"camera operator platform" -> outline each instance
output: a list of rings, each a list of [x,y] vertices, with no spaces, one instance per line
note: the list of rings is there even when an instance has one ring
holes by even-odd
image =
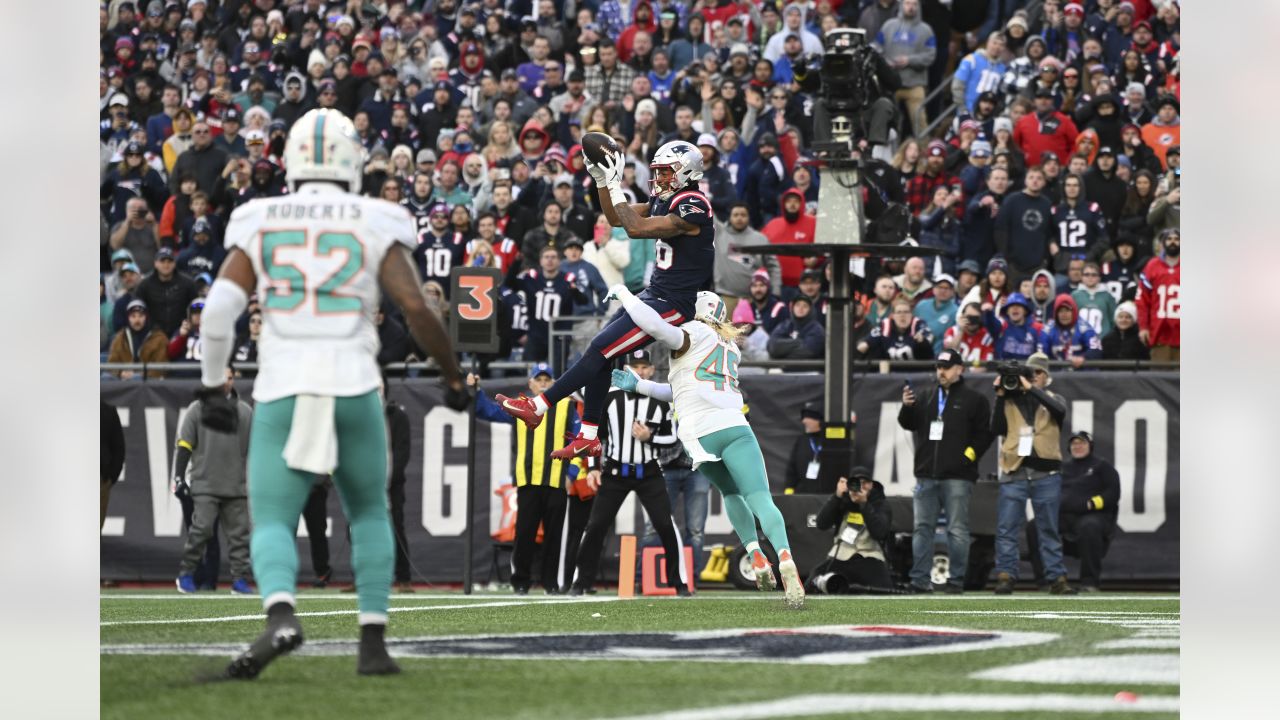
[[[889,243],[863,243],[866,224],[861,185],[868,180],[862,174],[861,141],[887,143],[889,123],[896,112],[891,94],[900,83],[897,74],[878,53],[866,43],[865,30],[836,27],[824,37],[825,51],[820,64],[813,57],[796,76],[803,89],[810,92],[821,88],[814,110],[816,167],[820,177],[815,243],[743,247],[742,252],[797,257],[829,257],[833,271],[826,320],[824,431],[819,482],[822,493],[833,492],[840,477],[847,477],[854,464],[851,381],[852,287],[850,266],[852,258],[902,258],[937,255],[937,249],[899,244],[906,234]],[[875,239],[885,238],[882,231]]]

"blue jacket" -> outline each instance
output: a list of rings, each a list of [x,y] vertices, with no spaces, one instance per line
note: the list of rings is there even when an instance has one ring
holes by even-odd
[[[573,262],[566,259],[561,261],[561,270],[574,276],[577,286],[590,301],[589,303],[574,303],[573,315],[599,315],[603,313],[605,307],[604,298],[608,289],[604,280],[595,266],[583,258]]]
[[[984,314],[985,324],[995,343],[995,359],[1012,359],[1025,360],[1037,351],[1043,350],[1044,342],[1044,330],[1042,325],[1030,316],[1020,325],[1015,325],[1005,319],[999,317],[991,309]],[[1027,303],[1020,294],[1015,293],[1005,302],[1006,309],[1017,298],[1022,298],[1022,304]]]
[[[1081,356],[1087,359],[1100,359],[1102,355],[1101,341],[1099,337],[1088,323],[1080,319],[1076,303],[1070,295],[1063,294],[1058,296],[1054,302],[1053,318],[1044,335],[1043,345],[1044,351],[1051,359],[1066,360],[1072,357]],[[1059,309],[1064,306],[1072,309],[1072,325],[1063,329],[1057,322],[1056,317]]]
[[[776,359],[822,359],[825,347],[825,333],[821,324],[810,316],[797,323],[792,317],[779,323],[770,334],[770,339],[768,344],[770,356]]]
[[[962,236],[962,221],[956,218],[953,205],[952,209],[937,209],[932,212],[922,212],[919,217],[921,226],[920,246],[939,249],[942,253],[939,257],[943,272],[954,275],[960,256]]]

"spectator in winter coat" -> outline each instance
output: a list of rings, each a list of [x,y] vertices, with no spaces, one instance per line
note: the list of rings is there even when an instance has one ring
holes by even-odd
[[[1156,102],[1156,118],[1142,128],[1141,136],[1146,145],[1151,147],[1156,156],[1160,160],[1162,169],[1168,169],[1166,155],[1171,147],[1180,146],[1180,108],[1179,101],[1171,96],[1164,96]]]
[[[128,200],[140,196],[153,214],[159,215],[162,211],[169,192],[160,174],[146,164],[143,145],[132,140],[124,147],[122,160],[109,171],[101,187],[101,195],[105,205],[108,222],[113,225],[126,219]]]
[[[782,156],[779,151],[779,140],[771,133],[760,134],[757,144],[758,158],[749,166],[743,186],[743,198],[752,208],[751,218],[753,227],[761,228],[778,214],[778,205],[773,198],[780,198],[786,183],[788,173]]]
[[[783,29],[768,39],[762,57],[776,63],[784,56],[783,49],[786,39],[792,35],[798,35],[802,42],[803,54],[824,53],[823,41],[816,35],[804,27],[804,9],[796,5],[787,5],[783,10]],[[866,37],[874,39],[878,26],[873,29],[863,28],[867,30]],[[896,14],[896,7],[892,13],[887,14],[886,19]]]
[[[1081,318],[1091,326],[1099,337],[1103,337],[1111,330],[1117,302],[1102,282],[1100,265],[1095,262],[1086,262],[1083,267],[1081,284],[1071,293],[1078,307]]]
[[[1068,175],[1063,181],[1063,201],[1053,207],[1052,216],[1056,236],[1050,243],[1050,253],[1053,258],[1052,266],[1055,273],[1061,275],[1065,273],[1069,262],[1076,257],[1098,261],[1110,247],[1110,237],[1105,218],[1098,203],[1086,200],[1084,196],[1084,182],[1079,175]]]
[[[894,95],[895,101],[905,102],[913,133],[918,137],[923,136],[927,121],[923,107],[928,82],[928,71],[937,55],[937,42],[931,27],[922,20],[920,9],[920,0],[902,0],[897,16],[882,23],[877,32],[868,31],[868,37],[874,38],[874,44],[882,53],[891,66],[898,70],[902,86]],[[864,13],[871,12],[874,8],[869,7]]]
[[[940,186],[935,189],[932,201],[920,214],[919,218],[921,230],[919,242],[922,247],[936,248],[942,252],[938,257],[943,273],[953,273],[960,258],[963,230],[963,224],[958,215],[963,202],[960,188],[952,186]]]
[[[908,180],[906,191],[906,201],[913,214],[920,214],[933,198],[936,188],[940,186],[960,186],[959,179],[948,174],[945,170],[945,164],[947,153],[947,146],[939,140],[929,142],[925,152],[925,166],[923,172]]]
[[[1129,159],[1134,170],[1146,170],[1153,174],[1161,173],[1161,164],[1153,151],[1142,139],[1140,126],[1132,123],[1127,123],[1121,127],[1121,142],[1120,149]]]
[[[1100,148],[1093,166],[1084,176],[1084,181],[1087,200],[1091,203],[1097,203],[1107,223],[1108,233],[1113,237],[1117,232],[1120,216],[1126,201],[1128,192],[1126,183],[1116,176],[1116,157],[1113,148],[1106,146]]]
[[[174,164],[171,175],[171,191],[177,192],[177,179],[185,172],[195,178],[198,188],[208,194],[212,194],[216,183],[228,160],[227,152],[213,145],[210,127],[207,123],[199,122],[193,126],[191,148],[182,153]]]
[[[198,362],[203,355],[203,342],[201,334],[201,321],[204,304],[203,299],[197,298],[188,306],[186,319],[182,321],[177,332],[171,339],[168,346],[168,360],[173,361],[183,361]]]
[[[1012,293],[1003,305],[1003,319],[992,310],[984,311],[984,319],[988,332],[995,341],[995,359],[1008,359],[1025,360],[1041,349],[1044,339],[1042,325],[1030,317],[1031,306],[1028,300],[1020,293]]]
[[[1022,191],[1011,194],[1001,205],[995,221],[994,234],[996,248],[1008,261],[1011,284],[1016,286],[1024,278],[1045,266],[1049,258],[1049,243],[1055,230],[1052,224],[1052,202],[1042,194],[1045,178],[1043,170],[1037,166],[1029,168],[1024,179],[1025,185]]]
[[[1091,326],[1079,317],[1078,309],[1075,302],[1070,295],[1062,294],[1055,299],[1053,307],[1053,320],[1048,326],[1045,336],[1044,349],[1051,359],[1069,361],[1073,367],[1078,369],[1088,360],[1100,359],[1102,355],[1101,341]]]
[[[772,285],[777,282],[765,269],[758,269],[752,275],[748,290],[749,294],[739,304],[748,306],[752,315],[751,322],[769,334],[781,324],[791,316],[786,303],[781,300],[776,293],[771,291]]]
[[[108,241],[113,251],[123,249],[127,250],[143,272],[150,272],[160,247],[160,239],[157,233],[157,223],[154,215],[148,208],[144,199],[136,197],[126,201],[126,217],[112,229]]]
[[[1140,337],[1136,319],[1138,310],[1132,301],[1125,301],[1118,305],[1113,315],[1114,327],[1102,337],[1102,359],[1150,360],[1150,351]]]
[[[1147,218],[1147,222],[1152,232],[1161,233],[1167,230],[1177,230],[1180,226],[1180,184],[1174,186],[1170,189],[1164,190],[1165,184],[1162,180],[1157,186],[1155,201],[1151,203]],[[1175,171],[1175,178],[1180,178],[1180,168]],[[1175,157],[1171,153],[1170,157]]]
[[[782,211],[780,216],[775,218],[765,225],[762,232],[771,244],[811,244],[815,241],[816,219],[805,211],[805,200],[803,194],[794,187],[782,193],[779,203]],[[780,257],[779,261],[782,285],[788,287],[795,287],[805,266],[805,259],[797,257]]]
[[[1091,102],[1091,111],[1090,118],[1081,126],[1082,130],[1086,128],[1094,130],[1097,134],[1100,145],[1115,148],[1120,147],[1122,140],[1121,132],[1123,121],[1120,111],[1120,102],[1116,96],[1108,93],[1095,97]]]
[[[767,276],[770,289],[775,296],[781,292],[781,271],[777,256],[742,252],[745,248],[769,244],[768,238],[749,226],[749,209],[746,203],[735,201],[731,207],[727,224],[716,223],[715,291],[726,301],[727,311],[731,313],[738,300],[749,296],[751,284],[757,272],[763,270]]]
[[[915,304],[913,312],[916,317],[924,321],[932,336],[934,357],[943,349],[943,340],[947,332],[956,322],[958,304],[956,299],[955,282],[949,274],[943,273],[934,278],[931,296],[921,299]]]
[[[985,46],[964,57],[960,62],[951,83],[952,100],[971,114],[980,92],[996,89],[1009,68],[1002,60],[1005,49],[1005,38],[1001,32],[997,31],[988,34]]]
[[[1056,282],[1052,273],[1046,270],[1039,270],[1032,277],[1030,281],[1031,286],[1029,299],[1031,303],[1031,318],[1047,327],[1052,321]]]
[[[1059,531],[1066,550],[1080,557],[1080,590],[1086,592],[1099,590],[1101,565],[1116,529],[1116,522],[1121,494],[1120,480],[1116,468],[1093,454],[1093,439],[1089,432],[1081,431],[1073,434],[1068,444],[1071,458],[1062,464],[1059,522]]]
[[[560,266],[561,270],[574,276],[576,285],[587,302],[574,304],[572,315],[599,315],[604,313],[605,309],[604,297],[607,292],[607,287],[597,268],[583,259],[584,242],[576,236],[570,236],[565,242],[562,250],[564,258]]]
[[[912,360],[932,359],[934,355],[933,347],[934,339],[925,321],[913,315],[913,303],[909,300],[901,297],[894,300],[890,317],[883,320],[873,328],[867,338],[857,343],[856,349],[871,359]]]
[[[1060,163],[1066,164],[1074,147],[1078,132],[1076,126],[1070,117],[1054,109],[1054,95],[1052,91],[1042,87],[1035,92],[1034,108],[1036,112],[1025,115],[1015,123],[1013,140],[1023,152],[1027,166],[1037,165],[1041,154],[1045,151],[1053,151],[1058,157]]]
[[[1009,171],[1002,167],[993,167],[988,171],[983,191],[972,196],[965,209],[959,257],[962,261],[967,260],[973,261],[980,267],[985,267],[995,253],[994,232],[996,219],[1009,187]]]
[[[197,295],[195,284],[190,278],[176,271],[175,255],[170,248],[165,247],[156,252],[155,271],[149,275],[139,284],[136,294],[145,303],[152,321],[166,335],[176,332],[186,315],[188,305]]]
[[[807,296],[797,295],[789,305],[790,317],[778,324],[770,334],[768,349],[770,357],[774,359],[822,359],[825,349],[825,331],[813,317],[811,300]]]
[[[111,344],[107,362],[112,363],[153,363],[166,362],[168,339],[164,332],[153,326],[150,320],[146,303],[140,300],[134,300],[129,303],[127,310],[127,324],[116,335]],[[134,371],[125,370],[118,373],[120,379],[131,379],[137,375]],[[159,371],[149,371],[148,377],[164,377]]]
[[[193,223],[191,231],[192,243],[178,255],[177,261],[180,272],[192,277],[204,273],[216,276],[221,265],[226,256],[226,251],[221,244],[213,240],[213,232],[208,220],[201,218]]]

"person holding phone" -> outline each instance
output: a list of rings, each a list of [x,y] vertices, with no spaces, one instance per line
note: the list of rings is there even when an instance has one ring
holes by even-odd
[[[940,509],[945,507],[948,539],[949,576],[944,589],[949,594],[962,594],[969,550],[969,499],[978,476],[978,462],[992,440],[990,429],[990,407],[986,397],[963,381],[964,361],[955,349],[944,349],[936,359],[936,385],[919,399],[909,379],[904,384],[898,423],[903,429],[914,433],[916,485],[913,494],[913,512],[915,523],[912,541],[913,561],[910,573],[910,591],[918,593],[933,593],[931,577],[934,553],[934,536]]]

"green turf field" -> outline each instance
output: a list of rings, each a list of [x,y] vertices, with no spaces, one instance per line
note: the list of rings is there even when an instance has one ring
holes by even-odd
[[[929,718],[963,707],[959,717],[1177,717],[1179,603],[1176,596],[1107,594],[1060,598],[1029,592],[998,598],[987,593],[881,598],[810,598],[805,610],[789,611],[778,594],[704,591],[693,599],[643,598],[623,600],[604,594],[583,600],[502,594],[423,593],[394,596],[388,636],[404,672],[396,677],[361,678],[354,671],[355,597],[331,592],[305,591],[297,604],[308,642],[299,652],[278,661],[253,682],[202,682],[262,630],[258,599],[216,594],[178,596],[173,592],[107,591],[101,599],[101,705],[103,718],[592,718],[651,717],[682,718],[862,717]],[[777,633],[733,633],[707,639],[708,630],[777,629]],[[1118,692],[1136,693],[1136,702],[1115,699]]]

